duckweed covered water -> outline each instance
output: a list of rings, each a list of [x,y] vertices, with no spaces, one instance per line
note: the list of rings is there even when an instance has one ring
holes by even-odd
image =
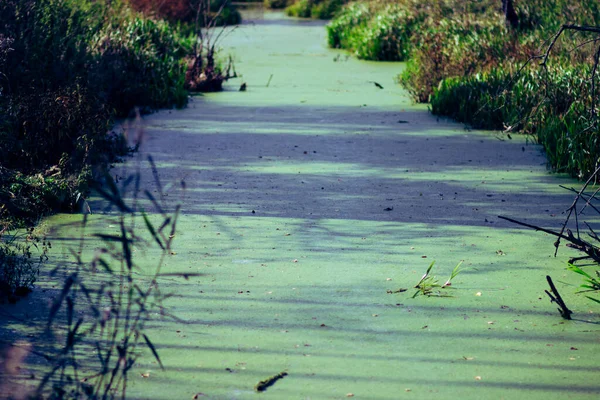
[[[559,226],[572,197],[557,185],[578,183],[547,172],[540,149],[517,137],[510,140],[497,133],[468,132],[461,125],[434,118],[421,106],[414,106],[392,80],[403,65],[357,61],[325,47],[325,32],[320,22],[291,20],[274,13],[234,30],[222,44],[234,54],[243,79],[229,83],[225,92],[195,97],[188,110],[159,112],[144,119],[146,140],[143,151],[154,155],[162,182],[187,182],[174,253],[163,271],[201,273],[202,277],[163,279],[162,290],[175,294],[166,304],[181,321],[152,320],[148,331],[167,370],[161,371],[150,351],[145,351],[129,382],[130,399],[189,399],[200,393],[211,399],[262,398],[277,399],[395,399],[399,398],[530,399],[597,398],[600,393],[598,357],[600,350],[598,319],[593,303],[573,294],[580,279],[565,270],[568,248],[553,257],[553,237],[514,227],[496,218],[500,214],[554,228]],[[412,297],[414,287],[432,260],[437,260],[434,272],[444,281],[460,259],[465,269],[453,282],[449,298]],[[58,215],[48,220],[59,256],[79,231],[73,226],[80,216]],[[564,322],[544,293],[547,273],[553,276],[576,319]],[[92,202],[91,229],[108,233],[114,228],[100,201]],[[289,374],[262,393],[254,392],[255,384],[283,372]],[[136,252],[151,268],[154,252]],[[121,176],[133,168],[134,161],[114,171]],[[151,187],[152,175],[144,169],[144,187]],[[242,80],[248,84],[247,92],[236,91]],[[91,252],[97,244],[89,238],[85,247]],[[180,198],[173,193],[171,207]],[[403,287],[407,292],[388,294]]]

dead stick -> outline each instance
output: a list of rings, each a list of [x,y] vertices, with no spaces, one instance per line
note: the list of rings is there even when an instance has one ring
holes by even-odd
[[[530,228],[531,228],[537,231],[541,231],[555,236],[569,240],[572,240],[569,236],[544,228],[519,221],[506,217],[502,216],[498,216],[498,218],[503,219],[516,224]]]
[[[571,315],[573,311],[569,310],[552,281],[551,277],[547,275],[546,278],[554,296],[547,290],[545,290],[546,294],[550,297],[551,301],[557,303],[560,308],[557,309],[561,315],[564,319],[571,320]]]

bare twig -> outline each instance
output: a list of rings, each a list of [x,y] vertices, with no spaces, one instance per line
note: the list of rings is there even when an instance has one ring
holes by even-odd
[[[547,290],[544,292],[551,298],[551,302],[555,302],[559,307],[558,310],[561,315],[564,319],[571,320],[571,316],[572,312],[566,305],[564,301],[555,286],[550,276],[546,276],[547,281],[551,289],[552,293]]]

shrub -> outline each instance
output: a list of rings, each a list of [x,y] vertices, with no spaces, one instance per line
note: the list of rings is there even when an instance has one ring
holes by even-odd
[[[10,135],[11,141],[0,143],[0,152],[3,157],[3,164],[7,167],[18,168],[27,173],[59,164],[71,171],[87,163],[96,149],[95,145],[104,139],[110,126],[110,113],[97,97],[90,95],[86,88],[76,85],[53,90],[16,96],[12,100],[8,112],[15,120],[15,131]]]
[[[336,48],[351,49],[354,32],[353,31],[366,24],[373,17],[373,11],[369,5],[369,4],[362,2],[353,2],[343,8],[339,15],[327,25],[327,29],[328,43],[330,47]]]
[[[67,0],[42,0],[35,2],[20,0],[0,5],[0,24],[6,26],[7,35],[14,39],[13,50],[9,53],[3,70],[6,80],[1,85],[5,92],[10,88],[11,94],[56,90],[76,82],[90,88],[90,93],[98,93],[112,106],[116,107],[119,115],[125,115],[132,106],[148,106],[152,107],[184,105],[186,97],[182,89],[185,66],[181,60],[190,53],[193,40],[190,36],[182,36],[175,27],[162,21],[156,21],[131,12],[128,8],[115,1],[113,8],[106,7],[103,2]]]
[[[402,61],[407,59],[410,54],[412,48],[411,41],[415,27],[422,21],[423,16],[408,9],[397,5],[388,5],[376,12],[372,19],[355,33],[357,37],[351,42],[357,56],[362,59],[386,61]]]

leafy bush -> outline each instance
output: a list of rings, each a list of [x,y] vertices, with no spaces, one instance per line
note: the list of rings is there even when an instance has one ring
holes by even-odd
[[[84,165],[97,149],[96,145],[105,137],[110,125],[110,113],[97,97],[90,95],[85,87],[73,85],[68,87],[37,93],[29,93],[13,97],[8,112],[16,122],[14,130],[10,136],[11,142],[0,142],[0,149],[4,166],[18,168],[27,173],[59,164],[70,171]]]
[[[347,49],[353,51],[358,58],[371,60],[388,61],[399,61],[406,60],[410,54],[412,47],[411,39],[414,31],[424,19],[425,15],[418,6],[401,3],[384,4],[378,3],[352,3],[342,9],[339,15],[328,26],[328,42],[331,47]]]
[[[328,43],[330,47],[336,48],[351,49],[352,47],[354,33],[353,31],[366,24],[373,16],[373,11],[369,4],[364,2],[353,2],[344,7],[339,15],[327,25]]]
[[[595,50],[592,45],[581,45],[582,37],[567,33],[554,45],[548,61],[549,69],[547,75],[541,67],[529,67],[519,75],[515,67],[541,52],[537,48],[555,33],[555,29],[564,22],[595,25],[600,24],[600,4],[589,0],[567,2],[563,0],[516,2],[517,12],[521,19],[517,30],[508,28],[495,8],[474,10],[470,13],[455,14],[456,7],[451,7],[440,14],[453,15],[433,25],[428,20],[420,26],[419,34],[413,36],[414,51],[399,80],[417,102],[431,101],[433,113],[449,116],[478,128],[495,129],[509,129],[533,134],[545,148],[550,165],[556,170],[570,173],[581,178],[589,176],[599,163],[600,149],[597,144],[597,124],[590,111],[593,104],[588,78]]]
[[[401,7],[397,5],[388,5],[382,9],[378,10],[370,21],[361,29],[356,32],[357,38],[352,41],[355,53],[359,58],[372,60],[391,61],[402,61],[407,59],[412,49],[411,40],[415,28],[421,21],[424,17],[418,13],[413,13],[405,7]]]

